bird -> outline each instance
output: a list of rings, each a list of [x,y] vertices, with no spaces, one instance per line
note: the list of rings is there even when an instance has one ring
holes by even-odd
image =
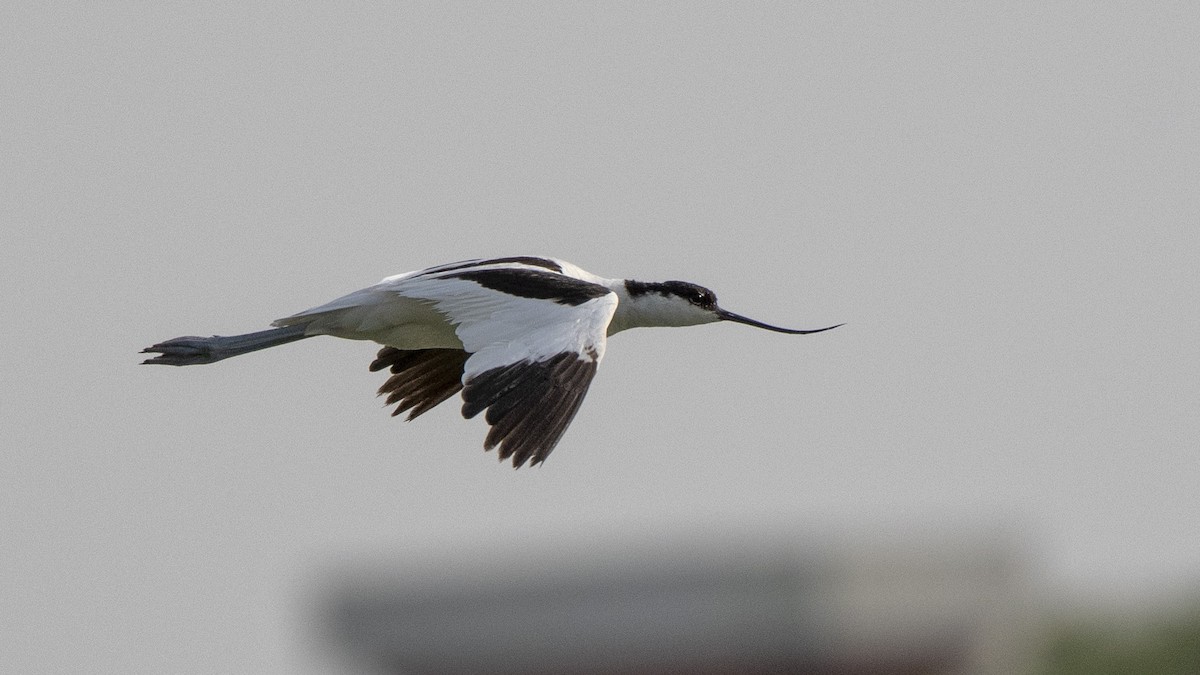
[[[144,348],[142,354],[156,354],[141,363],[177,366],[210,364],[235,356],[320,335],[375,342],[382,345],[368,370],[391,373],[378,391],[396,415],[406,412],[410,421],[461,392],[463,417],[470,420],[482,412],[489,427],[484,443],[485,452],[496,448],[501,463],[511,458],[513,467],[540,465],[556,447],[579,408],[605,354],[608,335],[639,327],[680,327],[727,321],[787,334],[811,334],[830,330],[843,324],[805,331],[770,325],[721,308],[713,291],[686,281],[649,282],[599,277],[561,259],[527,255],[465,260],[396,275],[313,308],[274,321],[270,329],[233,336],[181,336]]]

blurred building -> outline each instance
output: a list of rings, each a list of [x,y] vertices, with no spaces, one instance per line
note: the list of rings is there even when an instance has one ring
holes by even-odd
[[[438,673],[634,673],[804,673],[865,674],[1017,673],[1027,670],[1028,597],[1019,556],[1004,542],[951,539],[937,543],[881,544],[782,548],[775,544],[706,548],[696,542],[672,548],[678,555],[594,558],[595,547],[581,547],[577,556],[561,549],[548,557],[501,556],[469,572],[427,569],[418,573],[386,565],[371,572],[352,570],[328,593],[321,610],[336,649],[368,672],[407,674]]]

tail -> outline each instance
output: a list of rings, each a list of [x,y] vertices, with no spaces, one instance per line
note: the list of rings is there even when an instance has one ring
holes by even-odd
[[[144,349],[141,353],[156,353],[160,355],[145,360],[142,364],[157,364],[178,366],[206,364],[247,353],[292,342],[309,337],[305,332],[307,325],[301,324],[266,330],[242,335],[201,337],[189,336],[175,338]]]

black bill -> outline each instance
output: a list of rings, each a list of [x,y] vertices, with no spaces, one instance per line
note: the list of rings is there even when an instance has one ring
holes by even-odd
[[[717,309],[716,314],[722,320],[740,323],[781,333],[794,334],[809,334],[822,332],[836,328],[845,324],[839,324],[823,328],[810,330],[790,329],[771,325],[751,319],[747,317],[722,309]]]

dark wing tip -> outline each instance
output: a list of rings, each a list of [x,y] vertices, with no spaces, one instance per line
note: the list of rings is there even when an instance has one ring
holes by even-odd
[[[396,416],[409,410],[406,420],[412,420],[453,396],[463,388],[461,380],[464,366],[469,354],[463,350],[447,349],[402,350],[392,347],[383,347],[369,368],[375,372],[387,368],[392,374],[377,392],[378,396],[387,396],[385,405],[399,404],[391,414]]]
[[[477,374],[469,380],[463,390],[463,416],[470,418],[487,409],[485,418],[490,428],[484,443],[485,450],[497,448],[500,461],[511,459],[515,469],[527,464],[531,466],[543,463],[561,439],[580,406],[596,370],[596,361],[571,351],[540,361],[529,361],[496,368]]]

